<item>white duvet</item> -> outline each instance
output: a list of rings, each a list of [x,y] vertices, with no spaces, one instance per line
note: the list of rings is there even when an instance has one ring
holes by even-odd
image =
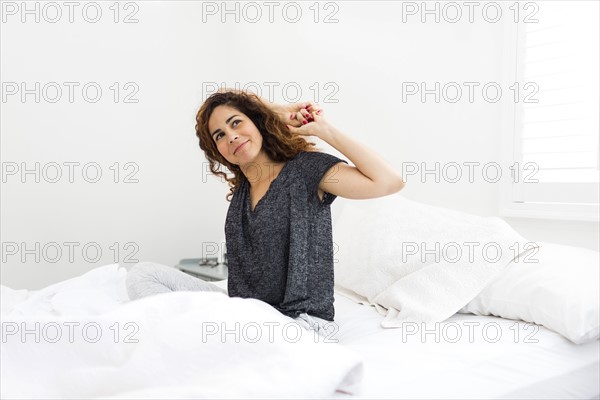
[[[15,290],[2,286],[1,397],[6,398],[233,398],[264,397],[281,398],[330,397],[336,392],[351,392],[362,376],[362,362],[356,353],[338,344],[307,331],[265,303],[251,299],[230,298],[221,293],[180,292],[157,295],[130,302],[124,290],[125,270],[116,264],[97,268],[82,276],[33,292]]]

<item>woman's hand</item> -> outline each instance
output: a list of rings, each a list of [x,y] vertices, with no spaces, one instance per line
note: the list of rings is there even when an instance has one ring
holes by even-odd
[[[331,134],[333,128],[324,116],[323,110],[316,104],[310,103],[307,108],[299,111],[296,115],[295,119],[301,121],[301,125],[299,127],[287,124],[288,129],[292,132],[304,136],[315,136],[324,139]]]
[[[318,111],[319,109],[317,105],[311,102],[302,102],[286,105],[274,105],[274,110],[279,117],[281,121],[288,125],[299,127],[313,120],[313,118],[309,111]]]

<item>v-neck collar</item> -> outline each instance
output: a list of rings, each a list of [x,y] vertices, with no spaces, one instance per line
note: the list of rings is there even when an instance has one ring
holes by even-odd
[[[246,202],[248,206],[249,211],[251,215],[255,215],[259,206],[263,201],[269,194],[274,185],[279,181],[282,176],[288,165],[292,160],[288,160],[284,165],[277,176],[269,185],[268,189],[261,198],[256,204],[253,211],[252,206],[252,201],[250,191],[250,185],[249,181],[245,178],[246,192]]]

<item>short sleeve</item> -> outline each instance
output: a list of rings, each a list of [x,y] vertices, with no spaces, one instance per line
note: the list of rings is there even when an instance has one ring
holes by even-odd
[[[323,177],[327,174],[330,179],[335,179],[335,169],[328,173],[329,170],[337,164],[341,162],[348,164],[348,162],[344,160],[327,153],[312,151],[302,153],[302,157],[301,162],[303,174],[307,187],[311,195],[314,194],[315,198],[318,199],[318,187]],[[324,194],[322,205],[329,205],[334,201],[337,196],[326,192]]]

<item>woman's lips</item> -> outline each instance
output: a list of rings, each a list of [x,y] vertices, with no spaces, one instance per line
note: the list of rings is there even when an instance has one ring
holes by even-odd
[[[247,141],[245,142],[240,145],[235,149],[234,154],[235,155],[238,151],[239,150],[247,143],[249,142]]]

